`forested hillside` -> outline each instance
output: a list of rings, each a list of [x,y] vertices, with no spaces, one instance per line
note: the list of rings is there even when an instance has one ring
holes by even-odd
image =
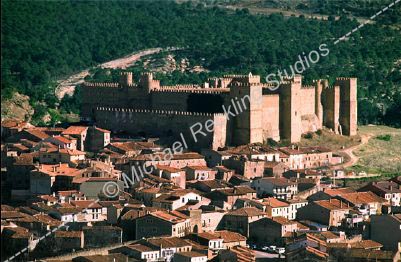
[[[2,100],[10,98],[15,91],[28,95],[36,113],[34,117],[36,121],[49,109],[57,108],[66,111],[76,110],[79,101],[74,98],[66,98],[60,104],[54,95],[55,80],[77,71],[138,50],[154,47],[183,47],[193,63],[201,64],[215,74],[229,72],[245,73],[250,72],[266,76],[280,68],[286,69],[296,61],[299,54],[317,49],[320,44],[327,43],[330,49],[330,54],[304,73],[307,80],[321,77],[354,76],[359,78],[359,113],[361,123],[374,123],[381,122],[401,125],[401,118],[397,117],[401,109],[401,33],[398,27],[389,26],[388,20],[367,25],[352,35],[349,39],[334,46],[332,42],[358,25],[356,21],[352,21],[344,17],[338,20],[331,19],[327,21],[309,20],[302,17],[294,17],[286,18],[277,13],[269,16],[251,15],[246,10],[233,12],[215,8],[207,8],[189,3],[182,4],[166,1],[12,1],[2,1]]]

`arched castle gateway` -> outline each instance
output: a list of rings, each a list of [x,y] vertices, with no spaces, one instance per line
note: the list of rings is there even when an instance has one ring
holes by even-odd
[[[343,135],[355,135],[357,130],[357,78],[337,78],[334,86],[330,87],[327,80],[315,80],[312,86],[302,86],[302,76],[296,76],[292,79],[282,83],[276,91],[271,91],[268,84],[260,83],[260,76],[254,75],[227,75],[223,77],[210,79],[203,86],[191,85],[161,86],[159,81],[154,79],[152,73],[144,73],[137,83],[130,72],[123,72],[119,83],[84,83],[82,91],[83,98],[82,109],[82,117],[87,120],[92,120],[99,126],[116,132],[123,131],[135,134],[142,132],[160,136],[167,135],[179,137],[181,132],[188,137],[192,137],[189,133],[189,127],[198,122],[214,121],[213,132],[208,133],[206,137],[200,136],[197,142],[189,141],[190,146],[196,148],[205,148],[210,147],[215,149],[229,145],[238,145],[250,143],[263,142],[270,138],[276,140],[287,139],[293,142],[299,142],[301,134],[317,130],[325,126]]]

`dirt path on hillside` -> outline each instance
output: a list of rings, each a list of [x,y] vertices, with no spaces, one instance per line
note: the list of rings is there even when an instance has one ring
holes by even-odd
[[[345,163],[339,165],[333,166],[333,168],[331,169],[335,170],[342,169],[350,167],[354,165],[358,162],[359,158],[353,153],[353,151],[366,144],[374,135],[370,133],[368,134],[362,134],[361,137],[361,143],[357,145],[338,151],[339,152],[348,155],[348,157],[351,159]]]
[[[257,7],[250,5],[239,4],[237,5],[220,5],[222,4],[216,6],[223,8],[234,11],[236,10],[240,10],[246,8],[248,9],[251,14],[257,14],[268,15],[276,13],[280,13],[284,15],[282,16],[289,17],[295,16],[297,17],[301,15],[302,15],[307,19],[311,19],[328,20],[329,16],[329,15],[320,14],[316,13],[310,13],[299,11],[291,11],[283,10],[278,8],[258,7]],[[360,23],[372,23],[374,22],[366,18],[352,16],[349,18],[354,18]],[[334,16],[337,20],[341,17],[339,16]]]
[[[114,69],[119,68],[124,69],[132,65],[144,56],[150,55],[158,53],[162,51],[174,51],[179,49],[173,47],[171,48],[165,48],[167,49],[159,48],[153,48],[144,50],[139,52],[133,53],[124,57],[120,58],[100,64],[96,67]],[[76,74],[72,75],[65,79],[59,80],[55,93],[58,99],[63,98],[65,94],[73,95],[76,86],[84,82],[84,78],[90,74],[89,69],[86,69]]]

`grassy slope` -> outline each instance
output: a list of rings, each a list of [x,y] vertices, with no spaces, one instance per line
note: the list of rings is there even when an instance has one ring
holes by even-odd
[[[373,173],[390,173],[401,174],[401,129],[399,129],[383,126],[361,126],[359,131],[361,135],[372,135],[372,136],[368,143],[354,150],[354,154],[359,158],[358,164],[352,168],[355,170],[364,170]],[[390,134],[392,138],[388,141],[378,139],[376,136]]]

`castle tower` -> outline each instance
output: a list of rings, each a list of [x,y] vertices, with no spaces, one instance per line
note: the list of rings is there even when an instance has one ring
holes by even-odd
[[[282,139],[286,139],[293,143],[299,142],[301,138],[302,131],[301,116],[302,101],[300,101],[300,95],[302,83],[302,78],[300,75],[296,75],[292,80],[282,83],[279,89],[280,91],[280,136]]]
[[[132,72],[121,72],[120,77],[119,85],[120,84],[122,86],[131,86],[133,82],[133,76]]]
[[[318,129],[321,129],[323,125],[323,111],[322,96],[322,92],[328,85],[328,80],[317,80],[314,82],[315,86],[315,113],[319,121],[318,124]]]
[[[263,115],[262,107],[263,103],[262,96],[262,84],[254,77],[250,80],[248,79],[240,81],[233,81],[230,86],[230,92],[229,101],[226,101],[225,107],[231,111],[235,116],[233,117],[228,115],[232,133],[231,144],[236,145],[240,145],[252,143],[263,143],[262,113]]]
[[[340,88],[340,103],[339,108],[340,106],[339,122],[341,126],[343,136],[344,135],[352,136],[357,134],[357,78],[337,78],[336,83]]]
[[[323,100],[324,110],[323,119],[324,126],[325,126],[332,129],[336,134],[341,133],[340,126],[339,127],[340,97],[340,88],[337,84],[333,87],[327,87],[323,90],[323,94],[324,102]]]
[[[158,80],[153,79],[153,74],[148,72],[144,72],[146,73],[143,73],[140,79],[139,85],[143,88],[149,92],[154,89],[156,89],[160,88],[160,81]]]

